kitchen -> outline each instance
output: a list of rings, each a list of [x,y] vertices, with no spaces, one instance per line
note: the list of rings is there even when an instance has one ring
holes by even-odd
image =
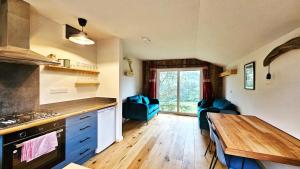
[[[74,43],[65,38],[66,28],[65,24],[59,24],[43,16],[26,2],[19,0],[1,1],[1,37],[0,60],[0,108],[1,112],[0,125],[1,162],[0,168],[4,169],[31,168],[62,168],[71,163],[82,164],[95,154],[100,152],[116,141],[122,141],[122,120],[120,100],[121,96],[120,89],[122,66],[121,40],[110,36],[102,40],[97,40],[95,45],[83,46]],[[47,140],[57,140],[52,147],[30,157],[24,157],[27,142],[34,145],[37,138]],[[64,60],[59,64],[58,59]]]

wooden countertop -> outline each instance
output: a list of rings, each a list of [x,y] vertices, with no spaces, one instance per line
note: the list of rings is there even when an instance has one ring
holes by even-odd
[[[208,113],[208,117],[212,122],[221,141],[222,146],[226,154],[255,159],[260,160],[264,160],[287,164],[300,166],[300,140],[288,134],[264,121],[254,116],[237,115],[233,115],[216,113]]]
[[[84,99],[69,101],[64,102],[54,103],[43,105],[40,106],[40,109],[47,109],[59,113],[59,115],[50,118],[42,119],[25,123],[21,125],[11,127],[2,129],[0,129],[0,135],[3,135],[18,131],[32,127],[44,124],[66,118],[84,113],[93,111],[117,105],[116,99],[104,98],[87,98],[89,99]]]

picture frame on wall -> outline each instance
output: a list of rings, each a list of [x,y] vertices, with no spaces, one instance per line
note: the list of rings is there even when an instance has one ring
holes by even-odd
[[[248,90],[255,90],[255,63],[254,61],[249,63],[248,63],[244,65],[244,88]]]

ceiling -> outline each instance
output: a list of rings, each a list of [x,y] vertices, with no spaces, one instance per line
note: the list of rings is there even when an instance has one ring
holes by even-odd
[[[186,58],[196,58],[215,63],[225,65],[244,56],[254,50],[268,43],[300,26],[300,0],[188,0],[89,0],[85,1],[81,0],[25,0],[28,2],[41,13],[46,16],[61,24],[70,24],[77,27],[77,17],[84,17],[89,21],[85,31],[93,38],[98,39],[114,36],[121,38],[124,42],[124,51],[126,56],[139,58],[144,60]],[[146,43],[140,38],[143,36],[150,37],[151,43]]]

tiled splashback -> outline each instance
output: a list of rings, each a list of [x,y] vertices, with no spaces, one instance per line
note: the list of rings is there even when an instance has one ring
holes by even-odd
[[[39,105],[39,66],[35,65],[27,65],[7,63],[0,63],[0,114],[7,114],[17,112],[21,112],[28,111],[36,109]]]

